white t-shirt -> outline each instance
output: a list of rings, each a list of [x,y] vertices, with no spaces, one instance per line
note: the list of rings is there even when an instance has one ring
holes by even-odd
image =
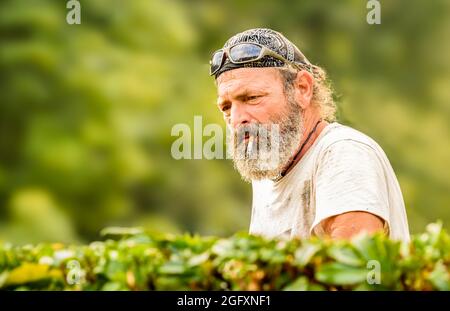
[[[312,235],[323,236],[321,222],[329,217],[352,211],[364,211],[377,215],[385,221],[385,229],[391,239],[409,241],[409,231],[403,198],[399,184],[389,161],[380,146],[372,139],[359,131],[335,122],[327,125],[301,159],[289,173],[278,181],[266,180],[252,181],[253,197],[250,234],[261,235],[271,238],[291,238],[296,237],[307,238]]]

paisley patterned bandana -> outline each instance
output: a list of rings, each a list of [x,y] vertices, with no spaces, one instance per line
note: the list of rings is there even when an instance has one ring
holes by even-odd
[[[232,37],[225,43],[224,48],[240,43],[257,43],[266,47],[292,62],[301,63],[306,63],[308,70],[308,67],[312,66],[308,60],[296,46],[280,33],[271,29],[265,28],[253,28],[237,34]],[[217,79],[219,75],[226,71],[239,68],[248,67],[281,67],[286,66],[284,62],[278,59],[276,59],[270,56],[264,56],[262,59],[248,63],[238,64],[231,63],[227,57],[222,66],[215,75],[215,79]]]

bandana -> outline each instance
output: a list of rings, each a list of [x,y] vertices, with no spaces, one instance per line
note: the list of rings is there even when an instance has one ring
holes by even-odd
[[[255,28],[239,33],[228,39],[224,46],[224,48],[240,43],[257,43],[266,47],[292,62],[306,63],[311,64],[296,46],[280,33],[271,29],[263,28]],[[266,56],[261,59],[253,62],[240,64],[234,64],[230,62],[228,58],[226,58],[223,65],[215,75],[216,80],[219,75],[226,71],[239,68],[252,67],[280,67],[285,66],[284,62],[270,56]]]

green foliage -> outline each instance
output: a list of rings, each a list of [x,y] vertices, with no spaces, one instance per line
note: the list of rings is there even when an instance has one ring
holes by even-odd
[[[228,238],[206,237],[187,235],[149,234],[139,229],[112,228],[104,231],[108,239],[102,242],[94,242],[88,245],[39,244],[35,246],[28,245],[20,247],[6,244],[0,246],[0,288],[10,290],[54,290],[58,289],[71,290],[450,290],[450,235],[438,224],[430,224],[425,233],[413,237],[410,243],[390,240],[383,235],[360,236],[350,241],[337,241],[316,239],[270,240],[241,233]],[[369,282],[374,271],[368,262],[378,262],[379,282]]]

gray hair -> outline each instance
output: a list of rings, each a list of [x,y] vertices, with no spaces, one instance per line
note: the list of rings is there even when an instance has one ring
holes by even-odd
[[[312,65],[311,67],[305,70],[313,74],[314,80],[313,93],[311,101],[314,106],[319,107],[321,118],[326,121],[331,122],[336,121],[336,104],[333,97],[333,90],[330,82],[324,69],[318,66]],[[285,92],[287,93],[293,90],[293,85],[297,76],[298,70],[284,67],[278,69],[281,75],[282,80]]]

